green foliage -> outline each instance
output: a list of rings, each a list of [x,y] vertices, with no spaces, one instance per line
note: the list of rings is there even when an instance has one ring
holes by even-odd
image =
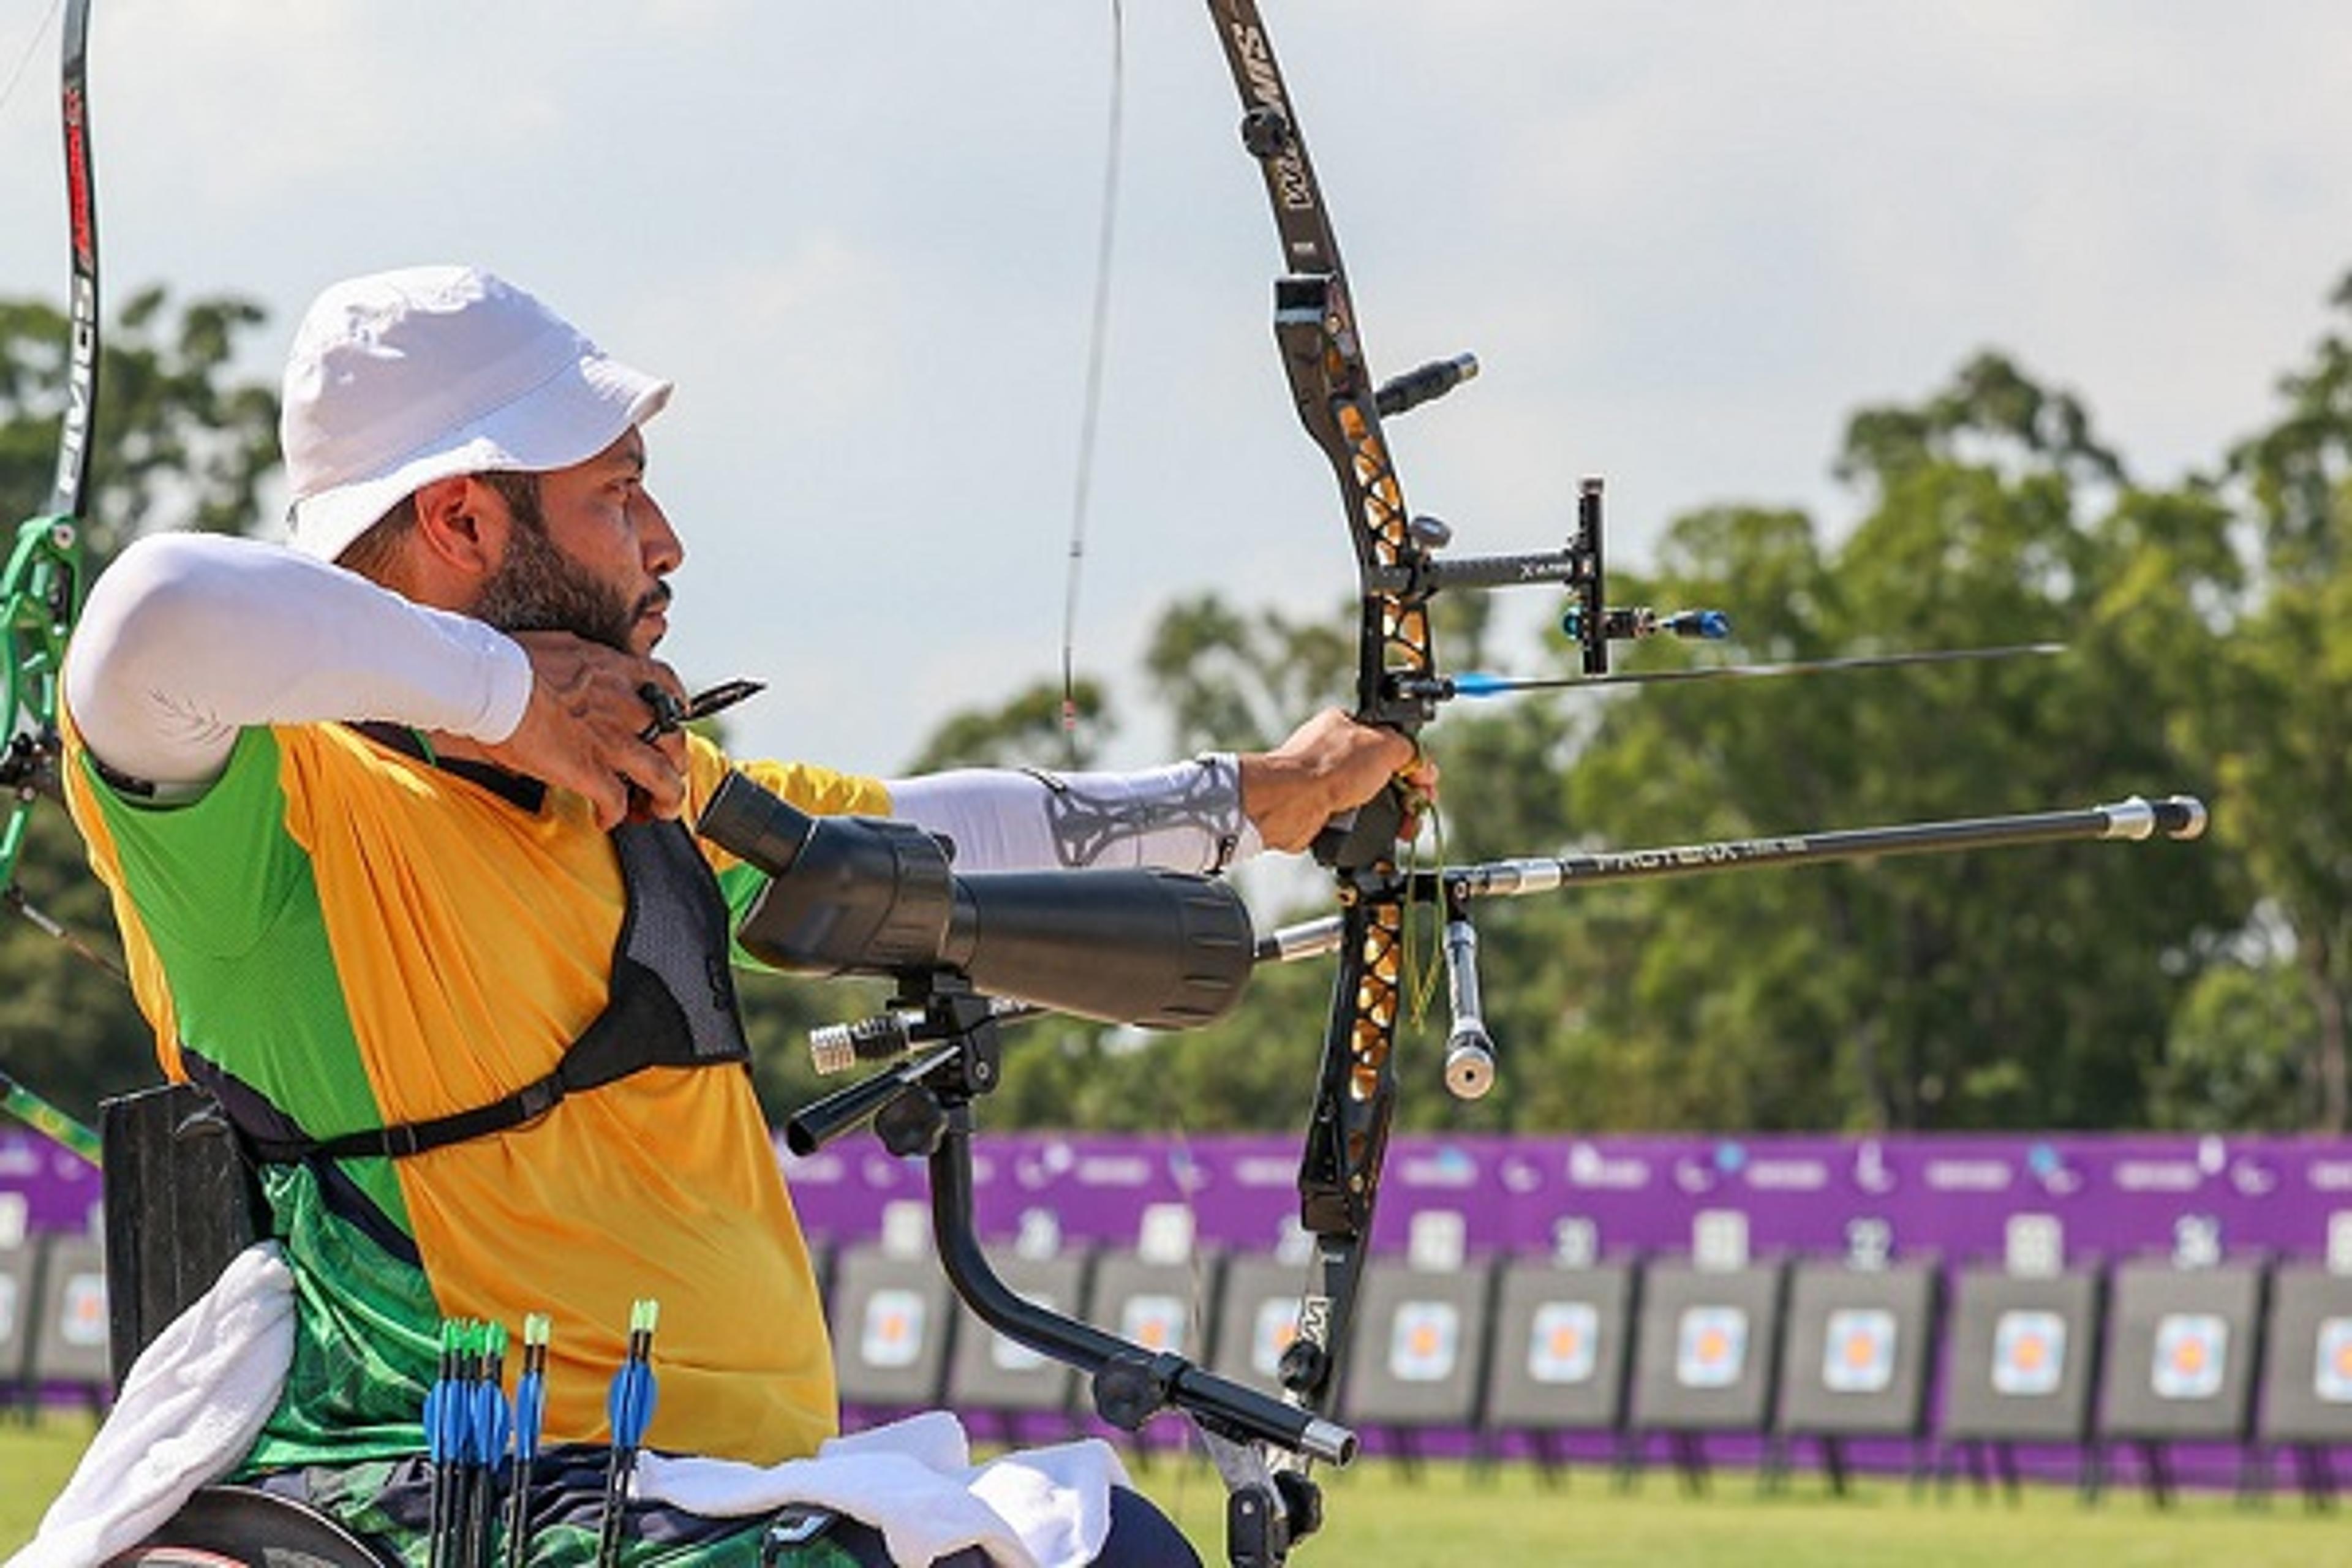
[[[2292,1131],[2312,1125],[2319,1110],[2317,1085],[2311,1081],[2308,1056],[2296,1047],[2315,1037],[2316,1022],[2309,988],[2293,968],[2274,962],[2238,963],[2223,961],[2199,973],[2172,1017],[2164,1057],[2153,1078],[2149,1124],[2159,1129],[2207,1132]]]
[[[2308,539],[2323,525],[2251,527],[2219,480],[2138,489],[2079,400],[1996,354],[1979,354],[1916,406],[1864,409],[1852,419],[1840,465],[1864,508],[1842,541],[1793,510],[1707,509],[1674,524],[1650,581],[1621,580],[1619,601],[1729,606],[1740,634],[1734,656],[1752,661],[2060,639],[2065,657],[1790,680],[1662,687],[1450,712],[1423,737],[1445,773],[1444,841],[1423,849],[1454,862],[1572,847],[1625,847],[2081,805],[2181,788],[2208,795],[2232,831],[2206,844],[2121,850],[2081,844],[1651,883],[1480,907],[1486,1016],[1503,1050],[1503,1085],[1490,1100],[1463,1108],[1435,1089],[1442,1019],[1407,1020],[1399,1041],[1401,1127],[1873,1129],[2334,1124],[2327,1029],[2352,989],[2320,983],[2352,948],[2342,868],[2352,867],[2344,699],[2323,679],[2352,588],[2320,570],[2300,610],[2249,539]],[[998,1117],[1129,1126],[1161,1095],[1202,1126],[1293,1127],[1305,1110],[1328,1005],[1325,964],[1261,973],[1234,1017],[1196,1036],[1135,1046],[1070,1029],[1047,1076],[1068,1092],[1037,1090]],[[1350,612],[1317,626],[1202,596],[1171,607],[1153,641],[1149,671],[1182,747],[1262,743],[1351,682]],[[2331,424],[2351,375],[2332,339],[2314,369],[2288,379],[2296,439],[2259,447],[2280,474],[2344,473],[2352,439]],[[2231,958],[2259,907],[2284,920],[2294,961],[2256,972]],[[2271,1002],[2258,1040],[2229,1005],[2257,981]],[[1454,629],[1444,651],[1454,668],[1478,661],[1484,621]],[[2243,488],[2314,506],[2310,487],[2277,479]],[[1643,646],[1629,662],[1689,661],[1687,647]],[[1531,657],[1567,672],[1570,650],[1555,639]],[[2308,700],[2308,721],[2281,737],[2278,716]],[[2325,796],[2326,809],[2285,809],[2292,795]]]
[[[172,314],[167,292],[158,286],[132,296],[103,333],[85,541],[93,572],[134,534],[157,527],[236,531],[257,521],[258,488],[276,463],[278,401],[274,389],[238,378],[233,366],[239,338],[264,320],[258,307],[236,299],[198,299]],[[44,803],[35,812],[10,898],[68,932],[64,941],[13,912],[0,922],[0,1064],[75,1115],[90,1120],[100,1099],[154,1079],[153,1041],[121,980],[68,951],[78,944],[119,963],[106,899],[84,865],[78,839],[60,811]],[[0,495],[13,496],[26,513],[47,501],[65,391],[66,318],[45,301],[0,300]]]
[[[908,765],[909,773],[929,773],[966,766],[1034,766],[1049,768],[1083,768],[1093,764],[1116,728],[1099,683],[1082,679],[1072,682],[1066,716],[1064,693],[1057,684],[1041,682],[1032,685],[998,708],[964,710],[943,721]]]
[[[260,306],[231,296],[190,300],[173,315],[167,289],[152,285],[130,297],[103,331],[88,500],[89,548],[100,563],[139,532],[163,528],[242,533],[258,522],[258,489],[277,465],[278,400],[274,386],[239,377],[235,363],[240,340],[265,322]],[[66,318],[58,308],[38,300],[0,300],[0,495],[15,497],[26,514],[47,496],[65,395]]]
[[[1403,1128],[2346,1128],[2352,1103],[2352,568],[2340,543],[2352,519],[2352,334],[2331,331],[2281,381],[2277,416],[2228,449],[2214,473],[2158,490],[2137,486],[2080,398],[1987,353],[1915,404],[1857,411],[1838,459],[1859,515],[1839,534],[1790,510],[1707,508],[1675,521],[1645,582],[1620,574],[1619,601],[1727,606],[1747,660],[2063,639],[2065,657],[1782,681],[1670,686],[1457,709],[1423,737],[1446,777],[1441,832],[1420,853],[1454,861],[2041,809],[2184,788],[2212,802],[2216,831],[2204,844],[2121,850],[2078,845],[1650,883],[1480,907],[1487,1014],[1503,1052],[1502,1088],[1473,1108],[1437,1091],[1442,1018],[1407,1019],[1399,1041]],[[157,289],[133,298],[108,334],[93,481],[100,553],[150,527],[237,528],[250,521],[274,453],[275,395],[235,375],[236,344],[260,314],[234,299],[172,304]],[[986,1108],[992,1124],[1293,1129],[1305,1112],[1328,1007],[1328,962],[1268,969],[1224,1024],[1179,1038],[1046,1020],[1010,1033],[1008,1086]],[[1271,743],[1318,705],[1353,701],[1356,605],[1307,620],[1203,595],[1169,606],[1150,639],[1144,675],[1171,727],[1170,752]],[[0,932],[0,1059],[77,1111],[147,1072],[149,1042],[119,987],[23,921]],[[45,495],[61,394],[62,316],[38,302],[0,301],[0,489]],[[1090,765],[1118,721],[1100,689],[1082,683],[1075,759],[1055,681],[948,721],[913,763]],[[777,980],[746,986],[762,1098],[779,1114],[826,1089],[805,1067],[805,1029],[880,1006],[883,988]],[[31,900],[80,934],[103,933],[105,909],[55,816],[37,830],[21,877]],[[1494,635],[1485,600],[1466,594],[1439,601],[1442,662],[1483,667]],[[1555,637],[1499,660],[1526,672],[1570,668],[1570,649]],[[1327,908],[1260,891],[1262,927]],[[1688,661],[1686,646],[1643,646],[1627,663]],[[1426,928],[1414,938],[1424,989],[1437,943]]]
[[[0,1067],[87,1124],[94,1125],[99,1100],[156,1079],[153,1037],[120,977],[72,950],[78,943],[111,964],[121,962],[104,891],[86,867],[79,838],[62,810],[44,804],[33,818],[16,881],[20,895],[32,910],[68,933],[63,941],[10,910],[0,910]]]

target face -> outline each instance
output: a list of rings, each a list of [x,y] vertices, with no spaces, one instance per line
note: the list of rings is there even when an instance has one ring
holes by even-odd
[[[2227,1322],[2218,1315],[2207,1313],[2168,1313],[2159,1319],[2155,1340],[2151,1380],[2154,1394],[2167,1400],[2207,1400],[2220,1394],[2226,1373],[2229,1331]]]
[[[1184,1345],[1189,1316],[1184,1303],[1174,1296],[1144,1292],[1129,1298],[1121,1310],[1120,1336],[1151,1352],[1180,1352]]]
[[[1543,1303],[1532,1317],[1527,1368],[1532,1380],[1543,1384],[1576,1384],[1590,1381],[1596,1373],[1600,1331],[1599,1314],[1591,1303],[1560,1301]]]
[[[109,1319],[104,1275],[100,1271],[70,1275],[62,1292],[60,1318],[57,1326],[63,1342],[82,1349],[102,1347],[108,1342]]]
[[[2057,1393],[2064,1375],[2067,1331],[2065,1321],[2056,1312],[2036,1310],[2015,1310],[2002,1313],[1996,1326],[1990,1382],[1998,1394],[2014,1397],[2042,1397]]]
[[[897,1368],[913,1365],[921,1352],[927,1323],[927,1305],[919,1293],[901,1289],[877,1289],[867,1299],[859,1334],[860,1355],[866,1365],[881,1368]]]
[[[1402,1304],[1392,1322],[1389,1357],[1390,1373],[1401,1382],[1429,1383],[1444,1381],[1454,1372],[1461,1339],[1459,1313],[1450,1302],[1409,1301]]]
[[[1743,1372],[1748,1336],[1748,1316],[1741,1308],[1705,1305],[1685,1310],[1679,1320],[1675,1370],[1676,1382],[1685,1389],[1719,1389],[1736,1384]]]
[[[1281,1354],[1297,1336],[1297,1302],[1278,1298],[1262,1301],[1257,1310],[1252,1342],[1252,1367],[1261,1376],[1270,1380],[1278,1377]]]
[[[2322,1320],[2317,1330],[2315,1366],[2315,1393],[2319,1399],[2333,1404],[2352,1404],[2352,1318],[2334,1317]]]
[[[1824,1386],[1833,1393],[1855,1394],[1881,1394],[1889,1388],[1894,1381],[1898,1326],[1894,1313],[1885,1309],[1843,1309],[1830,1312],[1825,1329],[1822,1378]]]

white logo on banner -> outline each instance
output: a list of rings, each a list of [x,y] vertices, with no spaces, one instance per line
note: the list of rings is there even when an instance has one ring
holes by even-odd
[[[1733,1271],[1746,1268],[1750,1258],[1748,1215],[1737,1209],[1699,1210],[1692,1218],[1692,1260],[1695,1267],[1704,1271]]]
[[[1146,1262],[1165,1265],[1183,1264],[1191,1260],[1195,1237],[1195,1219],[1192,1205],[1181,1203],[1155,1203],[1145,1206],[1138,1227],[1138,1257]]]
[[[1459,1314],[1454,1305],[1445,1302],[1409,1301],[1402,1304],[1392,1323],[1388,1368],[1400,1382],[1428,1383],[1443,1381],[1453,1373],[1457,1359],[1460,1338]]]
[[[1736,1384],[1743,1373],[1748,1332],[1748,1315],[1740,1308],[1723,1306],[1704,1306],[1686,1309],[1680,1318],[1675,1369],[1676,1383],[1683,1387],[1696,1389],[1725,1388]]]
[[[1541,1304],[1533,1316],[1528,1349],[1528,1370],[1532,1380],[1545,1384],[1576,1384],[1590,1381],[1596,1372],[1600,1324],[1597,1310],[1591,1304],[1580,1301],[1553,1301]]]
[[[1843,1309],[1830,1312],[1825,1329],[1822,1378],[1824,1387],[1834,1394],[1881,1394],[1892,1385],[1895,1372],[1897,1323],[1893,1312],[1884,1309]]]
[[[1062,1242],[1061,1222],[1057,1214],[1050,1208],[1034,1207],[1022,1211],[1013,1247],[1016,1257],[1030,1260],[1050,1259],[1059,1255]]]
[[[2010,1215],[2004,1225],[2003,1263],[2007,1271],[2013,1275],[2040,1278],[2054,1277],[2063,1271],[2064,1261],[2064,1226],[2056,1216],[2045,1214],[2020,1213]]]
[[[915,1363],[921,1351],[926,1325],[926,1304],[919,1293],[901,1289],[877,1289],[867,1300],[860,1337],[860,1353],[866,1365],[881,1368],[905,1367]]]
[[[1273,1379],[1278,1376],[1281,1354],[1297,1336],[1297,1303],[1290,1299],[1276,1298],[1261,1302],[1257,1310],[1252,1343],[1252,1367],[1263,1378]]]
[[[2039,1310],[2014,1310],[2003,1312],[1996,1323],[1990,1381],[1995,1391],[2004,1396],[2038,1397],[2055,1394],[2063,1379],[2066,1345],[2066,1322],[2058,1313]]]
[[[1466,1218],[1461,1212],[1431,1208],[1413,1214],[1410,1222],[1407,1247],[1408,1267],[1426,1272],[1454,1272],[1461,1270],[1466,1256]]]
[[[885,1255],[898,1258],[923,1257],[931,1247],[930,1217],[927,1202],[901,1199],[885,1204],[880,1220],[879,1246]]]
[[[2169,1400],[2199,1400],[2213,1398],[2221,1392],[2225,1375],[2229,1331],[2224,1318],[2210,1313],[2168,1313],[2158,1321],[2150,1384],[2157,1396]]]
[[[2352,1404],[2352,1318],[2332,1317],[2321,1320],[2317,1331],[2314,1377],[2315,1395],[2321,1400],[2334,1404]]]
[[[1129,1298],[1121,1310],[1120,1336],[1150,1352],[1181,1352],[1185,1344],[1188,1316],[1186,1305],[1175,1296],[1158,1293],[1141,1293]]]

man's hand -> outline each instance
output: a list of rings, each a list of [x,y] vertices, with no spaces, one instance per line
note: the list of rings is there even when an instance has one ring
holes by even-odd
[[[1393,780],[1402,784],[1415,807],[1436,799],[1438,771],[1407,738],[1394,731],[1361,724],[1337,709],[1328,709],[1312,717],[1273,751],[1239,756],[1243,809],[1268,847],[1292,852],[1306,848],[1332,817],[1372,799]],[[1408,814],[1403,831],[1408,838],[1417,827],[1414,814]]]
[[[682,733],[672,731],[644,738],[656,715],[639,688],[651,684],[683,701],[684,687],[667,664],[625,654],[563,632],[526,632],[513,635],[530,659],[534,677],[530,700],[520,723],[505,741],[484,748],[490,762],[580,794],[590,801],[600,826],[608,830],[633,815],[674,818],[682,813],[686,800],[685,744]]]

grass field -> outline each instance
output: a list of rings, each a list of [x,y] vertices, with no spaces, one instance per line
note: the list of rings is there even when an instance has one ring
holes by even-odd
[[[2018,1507],[1957,1490],[1948,1499],[1916,1498],[1899,1482],[1867,1483],[1842,1500],[1806,1477],[1778,1496],[1759,1499],[1750,1476],[1725,1473],[1704,1497],[1688,1498],[1667,1474],[1653,1474],[1632,1494],[1615,1492],[1598,1473],[1578,1473],[1560,1488],[1548,1488],[1530,1467],[1507,1467],[1491,1480],[1469,1476],[1460,1465],[1433,1464],[1415,1481],[1388,1465],[1366,1462],[1339,1475],[1326,1472],[1328,1526],[1293,1561],[1349,1568],[1700,1568],[1727,1563],[1751,1568],[2035,1568],[2044,1564],[2129,1568],[2352,1568],[2352,1518],[2313,1514],[2286,1498],[2263,1510],[2240,1510],[2225,1499],[2197,1497],[2161,1513],[2137,1494],[2116,1494],[2098,1508],[2084,1507],[2070,1489],[2029,1488]],[[31,1428],[0,1419],[0,1557],[26,1541],[89,1436],[88,1420],[53,1415]],[[1181,1522],[1211,1565],[1223,1561],[1223,1489],[1206,1467],[1161,1461],[1136,1479]]]

